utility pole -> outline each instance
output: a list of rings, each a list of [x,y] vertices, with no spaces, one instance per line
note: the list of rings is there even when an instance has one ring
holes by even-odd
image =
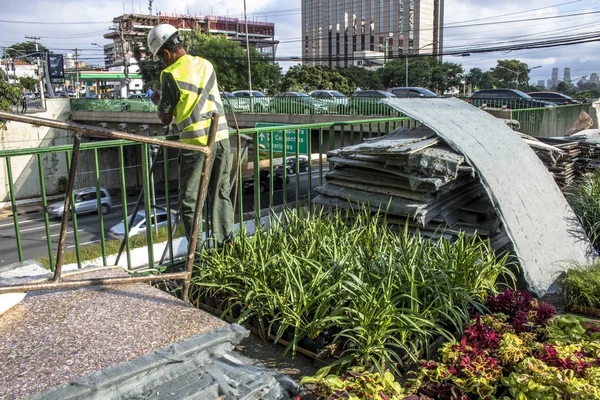
[[[80,88],[79,70],[78,63],[78,53],[79,49],[77,48],[74,49],[75,54],[76,78],[76,88],[75,95],[76,93],[76,98],[79,98]]]
[[[41,104],[42,108],[46,108],[45,101],[45,97],[43,85],[43,75],[41,71],[39,59],[39,54],[37,54],[36,57],[36,64],[38,73],[39,81],[39,87]],[[27,36],[25,36],[26,39],[30,39],[34,41],[35,46],[36,50],[36,54],[39,50],[38,40],[40,40],[40,37],[32,36],[33,37]]]
[[[248,83],[249,95],[251,99],[252,97],[252,90],[251,67],[250,52],[249,39],[248,26],[247,13],[246,0],[243,1],[244,14],[245,26],[246,48],[248,67]],[[251,100],[251,104],[252,106],[252,102]]]

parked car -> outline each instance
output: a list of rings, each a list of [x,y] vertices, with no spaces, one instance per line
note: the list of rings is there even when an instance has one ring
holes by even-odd
[[[167,227],[169,222],[167,210],[157,207],[151,209],[150,222],[147,222],[145,210],[138,211],[133,222],[129,226],[129,237],[137,235],[145,234],[148,226],[154,229],[154,214],[156,214],[158,228]],[[125,235],[125,227],[124,220],[109,229],[108,234],[109,237],[115,239],[122,239]],[[171,222],[174,228],[177,214],[177,213],[171,210]],[[129,222],[133,214],[129,214],[127,221]]]
[[[77,214],[89,213],[98,211],[97,190],[94,186],[86,188],[74,190],[74,202],[75,210]],[[112,206],[112,201],[111,197],[106,189],[100,187],[100,195],[101,211],[103,215],[109,213]],[[48,206],[48,213],[50,217],[59,218],[63,217],[64,203],[61,201],[52,204]]]
[[[582,102],[574,99],[571,97],[562,93],[557,92],[543,91],[538,92],[531,92],[527,94],[535,99],[554,103],[556,105],[582,104]]]
[[[549,102],[535,99],[523,92],[513,89],[483,89],[475,92],[468,100],[468,102],[475,106],[480,107],[484,105],[500,108],[506,106],[511,109],[541,108],[555,105]]]
[[[363,90],[353,94],[348,103],[348,113],[354,115],[387,115],[396,116],[400,114],[398,111],[387,105],[380,102],[384,99],[391,98],[395,98],[396,96],[389,92],[378,90]]]
[[[127,98],[131,100],[142,100],[146,101],[151,99],[147,98],[146,94],[138,93],[134,93],[136,94],[130,94]]]
[[[274,113],[299,114],[321,114],[327,112],[328,108],[327,104],[303,93],[297,92],[286,92],[275,95],[271,101],[268,108],[269,112]]]
[[[225,112],[231,112],[232,109],[235,112],[250,112],[251,109],[250,106],[249,98],[237,97],[232,94],[228,92],[221,92],[220,94]]]
[[[426,97],[430,98],[439,97],[434,93],[427,89],[419,87],[395,87],[387,90],[398,98],[417,97],[415,98],[422,97]]]
[[[309,97],[310,96],[328,105],[328,112],[336,112],[340,113],[345,111],[348,104],[348,97],[337,91],[333,90],[316,90],[309,93]]]
[[[120,105],[121,111],[134,112],[147,112],[156,111],[157,109],[156,105],[149,98],[143,97],[131,97],[137,95],[130,95],[129,98],[121,100]]]
[[[284,180],[284,174],[282,166],[274,166],[273,169],[273,185],[274,189],[282,189]],[[270,168],[260,169],[260,192],[267,192],[270,188]],[[254,173],[243,180],[242,188],[245,193],[252,193],[254,190]],[[289,178],[290,177],[286,176],[286,183],[289,183]]]
[[[288,174],[292,174],[296,172],[296,167],[297,165],[295,156],[291,156],[286,158],[286,167]],[[308,157],[305,155],[299,155],[298,160],[299,168],[298,168],[300,172],[304,172],[308,171],[309,161]]]
[[[254,90],[253,89],[251,98],[250,93],[248,90],[239,90],[231,92],[233,96],[240,97],[249,98],[250,108],[255,112],[259,113],[266,112],[268,109],[270,101],[269,97],[265,96],[262,92]]]

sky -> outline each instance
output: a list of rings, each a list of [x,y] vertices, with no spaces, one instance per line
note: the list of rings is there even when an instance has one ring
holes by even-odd
[[[481,48],[522,41],[556,40],[562,37],[583,34],[594,34],[600,40],[600,0],[445,0],[444,33],[444,48],[448,50]],[[40,36],[40,42],[54,52],[66,53],[75,48],[81,49],[81,58],[91,64],[102,64],[102,49],[90,43],[102,45],[109,42],[102,35],[108,32],[113,17],[126,13],[148,13],[148,0],[43,0],[13,1],[4,0],[0,17],[0,48],[26,40],[24,36]],[[485,53],[472,53],[468,56],[444,56],[443,60],[462,64],[467,71],[474,66],[486,71],[495,66],[498,59],[517,59],[528,64],[529,68],[536,67],[530,71],[530,83],[550,79],[552,68],[559,68],[559,77],[563,77],[563,68],[570,67],[572,80],[595,72],[600,74],[600,41],[588,43],[558,47]],[[301,57],[301,0],[247,0],[248,20],[275,22],[276,39],[280,40],[277,56]],[[200,15],[223,15],[242,18],[243,0],[153,0],[153,12],[186,13]],[[291,63],[281,62],[285,72]]]

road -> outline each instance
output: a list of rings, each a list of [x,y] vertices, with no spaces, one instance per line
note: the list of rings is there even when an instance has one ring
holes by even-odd
[[[23,253],[23,258],[26,260],[48,255],[47,237],[43,213],[38,213],[19,215],[19,223]],[[11,218],[0,219],[0,267],[19,261],[16,237],[12,216]],[[97,214],[92,213],[77,216],[79,245],[97,243],[101,240],[100,220]],[[113,206],[110,213],[103,216],[105,234],[113,226],[122,221],[123,217],[123,206],[122,199],[118,197],[113,197]],[[273,201],[270,205],[268,193],[261,193],[261,209],[283,204],[284,190],[275,190],[273,197]],[[61,221],[57,219],[50,219],[49,227],[54,257],[57,250]],[[298,181],[298,197],[302,199],[307,197],[309,184],[308,173],[300,173]],[[296,175],[292,174],[286,188],[286,202],[292,202],[296,200]],[[243,199],[244,212],[254,211],[254,201],[253,194],[244,194]],[[75,245],[73,224],[70,220],[66,244],[67,250],[73,249]],[[319,171],[312,171],[311,185],[313,188],[319,185]],[[135,205],[136,197],[129,197],[127,202],[128,212],[132,212]],[[156,200],[157,205],[165,207],[167,198],[159,195]],[[171,206],[176,207],[177,193],[171,193]]]

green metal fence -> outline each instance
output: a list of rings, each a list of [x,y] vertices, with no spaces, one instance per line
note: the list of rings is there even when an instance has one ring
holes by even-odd
[[[566,105],[554,107],[536,108],[516,110],[511,110],[512,119],[519,121],[519,131],[533,136],[544,137],[564,136],[567,132],[575,123],[583,110],[589,114],[595,112],[590,104],[580,104],[576,105]]]
[[[148,99],[94,99],[81,98],[77,99],[70,99],[71,109],[73,111],[98,111],[121,112],[157,112],[157,107]]]
[[[149,145],[115,140],[82,142],[80,151],[76,183],[76,189],[85,186],[95,188],[97,208],[86,215],[73,212],[68,239],[74,261],[81,268],[90,258],[99,257],[102,265],[117,264],[111,257],[122,243],[127,267],[132,269],[135,265],[132,254],[135,246],[146,247],[149,265],[167,264],[176,263],[173,239],[183,231],[177,228],[177,181],[173,172],[177,165],[177,154],[173,149],[161,148],[152,150]],[[252,137],[253,148],[259,148],[259,140],[270,145],[264,150],[252,151],[248,158],[253,164],[253,169],[247,170],[241,157],[242,151],[238,152],[237,172],[242,179],[235,201],[236,223],[253,217],[251,212],[281,205],[299,205],[311,201],[314,187],[323,184],[329,165],[326,158],[327,151],[342,146],[358,143],[366,138],[384,135],[401,126],[408,127],[418,124],[414,120],[396,117],[342,122],[242,129],[241,133]],[[12,211],[12,225],[10,234],[4,234],[3,244],[12,250],[5,250],[3,256],[5,262],[45,258],[48,267],[53,270],[58,242],[57,234],[53,234],[58,221],[51,220],[49,212],[50,195],[60,193],[55,173],[46,168],[48,157],[70,163],[73,146],[59,146],[0,151],[0,158],[6,170],[8,196]],[[162,258],[153,253],[152,246],[159,236],[152,235],[153,222],[147,222],[145,234],[129,235],[128,228],[132,207],[140,196],[143,200],[141,208],[146,216],[159,214],[153,210],[163,210],[166,232],[162,234],[168,244]],[[39,183],[38,205],[43,212],[37,214],[19,215],[18,193],[25,180]],[[112,193],[113,209],[108,215],[102,212],[101,187]],[[123,223],[125,241],[109,239],[110,227]],[[237,132],[231,131],[232,141],[238,141]],[[286,143],[278,152],[277,142],[282,140]],[[157,198],[164,198],[164,205],[157,204]],[[308,154],[300,154],[300,150],[306,148]],[[254,212],[254,218],[260,218],[260,213]],[[72,210],[76,207],[74,194]],[[307,146],[300,146],[305,138]]]

